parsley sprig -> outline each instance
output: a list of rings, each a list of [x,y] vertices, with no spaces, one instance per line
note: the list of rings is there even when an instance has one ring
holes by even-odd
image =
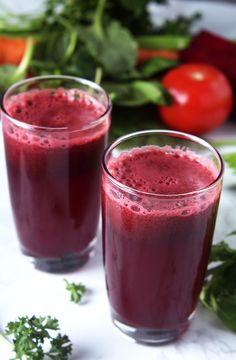
[[[17,321],[11,322],[8,323],[5,330],[5,335],[12,337],[14,355],[16,356],[10,360],[42,360],[46,358],[53,359],[68,360],[72,350],[72,345],[70,340],[67,335],[61,335],[59,332],[59,324],[58,320],[50,316],[44,317],[39,317],[33,316],[31,317],[25,316],[23,317],[19,317]]]
[[[201,293],[200,299],[203,305],[208,309],[213,312],[223,321],[224,325],[232,331],[236,333],[236,260],[236,249],[231,248],[226,242],[223,241],[218,244],[213,245],[209,262],[210,266],[207,272],[204,286]],[[236,230],[228,235],[231,236],[236,236]]]
[[[66,291],[67,289],[70,293],[70,301],[76,303],[76,304],[80,303],[84,294],[85,294],[87,289],[86,289],[85,285],[84,285],[81,283],[75,284],[77,283],[69,283],[66,279],[64,280],[66,283]]]

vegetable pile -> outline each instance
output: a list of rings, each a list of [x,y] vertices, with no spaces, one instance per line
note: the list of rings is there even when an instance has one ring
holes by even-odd
[[[0,35],[5,36],[26,38],[28,43],[23,62],[17,67],[4,65],[0,69],[1,89],[3,90],[13,82],[24,78],[29,71],[31,75],[60,74],[74,75],[102,82],[103,87],[110,93],[114,103],[127,106],[134,106],[152,102],[162,104],[169,104],[170,98],[159,81],[149,79],[154,75],[176,65],[176,59],[156,58],[137,66],[138,54],[138,36],[142,35],[141,41],[143,45],[150,40],[150,36],[168,47],[170,41],[175,46],[182,48],[186,43],[185,37],[181,33],[187,32],[195,18],[186,23],[179,18],[176,23],[176,28],[182,28],[179,36],[174,37],[163,35],[159,37],[149,35],[160,31],[166,33],[165,29],[155,29],[151,24],[146,6],[148,2],[147,0],[131,1],[118,0],[114,1],[108,0],[89,0],[85,2],[78,0],[65,1],[61,0],[46,0],[43,12],[35,16],[15,15],[8,11],[0,19]],[[166,0],[155,0],[159,3]]]
[[[108,91],[114,106],[112,127],[110,134],[111,140],[127,132],[158,127],[159,117],[154,107],[148,104],[167,105],[171,103],[171,96],[161,83],[160,78],[163,72],[174,67],[178,64],[178,51],[186,46],[190,40],[189,34],[193,23],[199,19],[199,13],[189,17],[180,16],[173,21],[167,21],[161,27],[152,25],[147,7],[148,0],[129,1],[121,0],[89,0],[85,1],[75,0],[68,1],[58,0],[45,0],[44,5],[36,15],[17,15],[6,9],[0,17],[0,37],[3,41],[0,51],[0,57],[5,58],[0,64],[0,94],[13,83],[23,79],[28,76],[52,74],[64,74],[86,78],[101,84]],[[22,48],[22,59],[19,64],[19,56],[15,52],[15,40],[25,44]],[[168,4],[168,0],[154,0],[155,3]],[[150,54],[153,50],[159,50],[158,57]],[[5,62],[8,57],[9,63]]]
[[[30,75],[63,74],[86,78],[100,83],[110,95],[115,108],[113,115],[112,138],[131,131],[158,127],[159,114],[152,109],[145,110],[136,109],[142,105],[156,104],[161,107],[169,107],[171,112],[175,112],[175,107],[171,104],[176,100],[161,81],[163,74],[185,62],[205,62],[216,67],[224,72],[234,87],[235,81],[235,70],[229,54],[236,54],[236,45],[231,42],[211,33],[204,31],[192,39],[191,32],[192,25],[202,16],[198,13],[188,17],[180,16],[173,20],[166,20],[162,26],[156,26],[151,22],[148,10],[148,0],[129,1],[123,0],[89,0],[85,2],[78,0],[65,1],[61,0],[45,0],[43,8],[37,15],[16,15],[7,9],[0,17],[0,72],[0,91],[4,91],[9,85]],[[160,114],[164,121],[169,127],[199,134],[207,130],[211,130],[227,119],[230,111],[230,106],[228,111],[218,110],[222,113],[220,121],[211,120],[209,114],[211,110],[207,108],[203,109],[204,113],[209,120],[203,129],[199,123],[199,119],[191,118],[187,120],[194,125],[186,128],[178,125],[186,120],[180,117],[174,122],[167,122],[162,110]],[[154,0],[154,3],[168,4],[168,0]],[[132,107],[132,112],[125,110]],[[128,122],[121,119],[128,118]],[[119,111],[116,105],[120,105]],[[20,50],[22,57],[20,61]]]

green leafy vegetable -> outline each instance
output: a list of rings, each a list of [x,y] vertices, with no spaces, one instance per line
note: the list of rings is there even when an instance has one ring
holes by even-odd
[[[58,320],[49,316],[45,317],[39,317],[33,316],[30,318],[27,316],[23,317],[19,317],[17,321],[11,322],[6,325],[5,336],[11,336],[13,343],[13,350],[16,356],[11,360],[21,360],[25,359],[32,360],[42,360],[45,358],[54,359],[67,360],[72,351],[72,345],[67,335],[62,336],[59,332],[59,325]],[[55,337],[51,335],[55,333]]]
[[[158,103],[162,105],[171,103],[171,98],[169,94],[159,82],[155,81],[148,81],[136,80],[134,81],[121,83],[105,82],[103,84],[104,88],[110,93],[111,99],[119,105],[126,106],[138,106],[143,105],[149,103]]]
[[[236,250],[231,248],[223,240],[221,243],[212,246],[212,248],[209,265],[210,265],[206,275],[205,283],[200,296],[200,300],[205,307],[216,314],[221,319],[225,326],[229,328],[231,331],[236,332]],[[231,236],[236,235],[236,230],[229,235]]]
[[[103,66],[105,73],[110,75],[116,77],[132,70],[136,64],[137,52],[137,45],[128,30],[124,28],[116,21],[111,21],[106,29],[101,34],[97,32],[95,26],[89,27],[84,27],[80,29],[80,35],[81,39],[85,42],[88,50],[91,55],[95,58],[97,58],[99,63]]]
[[[64,280],[66,283],[66,291],[67,289],[70,293],[70,301],[76,303],[76,304],[80,303],[83,296],[86,292],[86,287],[81,283],[77,284],[75,283],[69,283],[66,279]]]
[[[72,0],[68,1],[60,0],[45,0],[41,13],[34,15],[18,15],[5,8],[0,16],[0,35],[33,37],[33,52],[26,51],[28,61],[24,63],[24,69],[20,64],[19,68],[9,67],[0,69],[1,74],[0,83],[1,90],[6,89],[11,83],[24,77],[27,70],[33,75],[64,74],[82,77],[94,80],[99,68],[101,85],[108,84],[109,90],[113,96],[113,103],[128,106],[137,106],[150,102],[166,106],[170,99],[165,90],[157,81],[153,82],[153,77],[170,68],[176,66],[176,62],[157,58],[141,66],[137,66],[138,52],[138,46],[143,44],[141,40],[144,36],[144,45],[148,47],[151,41],[152,47],[173,48],[183,48],[189,41],[189,28],[195,19],[194,17],[178,19],[176,23],[176,29],[183,29],[177,32],[178,36],[171,34],[166,35],[166,31],[170,29],[170,24],[166,22],[166,30],[158,28],[152,25],[147,6],[150,0],[133,0],[129,1],[123,0]],[[154,3],[167,3],[167,0],[153,0]],[[131,94],[128,99],[123,98],[131,88]],[[171,26],[175,26],[173,21]]]
[[[140,66],[138,70],[140,74],[140,77],[145,78],[149,78],[155,74],[176,66],[178,63],[177,61],[163,58],[161,57],[155,57],[157,58],[153,58],[148,61],[145,62],[144,65]]]

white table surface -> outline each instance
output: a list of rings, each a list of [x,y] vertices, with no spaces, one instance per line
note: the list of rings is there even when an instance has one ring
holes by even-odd
[[[101,241],[98,242],[96,255],[81,269],[71,274],[63,275],[56,275],[44,273],[34,269],[25,257],[20,253],[14,227],[9,200],[3,148],[2,136],[0,134],[0,329],[3,329],[6,324],[19,316],[30,315],[51,315],[59,319],[62,332],[68,334],[71,339],[74,349],[71,360],[127,360],[131,359],[140,360],[182,360],[186,359],[197,360],[236,360],[236,335],[226,330],[215,316],[199,306],[191,326],[187,333],[176,343],[159,347],[150,347],[136,344],[120,333],[111,322],[108,302],[105,289],[104,276],[101,253]],[[225,176],[224,187],[215,234],[215,241],[218,241],[228,232],[236,228],[235,220],[236,202],[236,191],[231,186],[236,184],[236,179],[228,169]],[[65,290],[64,277],[69,281],[82,282],[89,288],[88,293],[83,304],[75,305],[69,301],[69,293]],[[8,347],[0,344],[0,360],[9,360],[10,356]],[[236,123],[230,125],[230,135],[233,131],[236,138]],[[217,134],[222,134],[222,129],[214,133],[214,138]]]
[[[2,140],[0,132],[0,330],[2,330],[8,322],[25,315],[51,315],[59,319],[62,332],[68,334],[73,344],[73,354],[70,360],[186,360],[236,360],[236,335],[226,330],[220,321],[213,315],[199,306],[190,328],[186,334],[177,342],[172,344],[158,347],[150,347],[136,344],[121,334],[113,325],[110,319],[109,307],[105,289],[104,277],[101,252],[101,240],[99,240],[96,254],[92,260],[80,270],[68,275],[54,275],[36,271],[20,252],[12,218],[8,192]],[[188,13],[200,9],[206,14],[200,26],[207,25],[211,30],[221,33],[229,37],[235,37],[235,26],[236,7],[232,5],[223,6],[224,2],[214,7],[214,13],[209,2],[202,1],[200,5],[195,1],[175,5],[178,11]],[[214,241],[220,241],[226,233],[236,229],[235,213],[236,209],[236,177],[227,169],[225,176],[224,186],[215,233]],[[65,290],[64,277],[69,281],[82,282],[88,287],[89,291],[82,305],[75,305],[69,301],[69,293]],[[227,137],[236,139],[236,121],[210,134],[209,138],[222,138]],[[37,8],[41,0],[35,0],[31,2],[26,0],[3,0],[15,8],[20,4],[21,11],[32,6],[32,10]],[[0,344],[0,360],[10,360],[10,355],[8,347]]]

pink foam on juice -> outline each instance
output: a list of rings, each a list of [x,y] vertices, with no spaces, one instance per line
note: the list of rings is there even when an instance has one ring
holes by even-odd
[[[172,148],[168,146],[161,148],[154,146],[146,146],[121,153],[118,157],[111,160],[107,164],[109,171],[116,180],[132,189],[124,188],[115,186],[110,179],[103,178],[104,258],[108,294],[115,318],[120,320],[128,325],[141,328],[174,329],[187,324],[188,320],[195,308],[203,282],[209,256],[220,192],[220,186],[196,195],[177,196],[178,194],[187,193],[203,189],[213,183],[217,175],[217,170],[204,159],[191,152]],[[133,189],[150,194],[135,193]]]
[[[11,199],[16,226],[23,251],[31,256],[53,258],[82,252],[96,236],[99,211],[100,195],[100,167],[101,155],[105,145],[109,124],[109,119],[93,125],[94,121],[99,119],[105,112],[105,107],[93,97],[77,89],[67,90],[63,88],[56,89],[31,90],[21,94],[12,96],[4,103],[5,109],[10,116],[29,125],[24,127],[20,126],[15,122],[3,121],[6,157]],[[40,127],[35,130],[30,125],[34,125]],[[50,126],[51,131],[44,131]],[[66,128],[59,131],[55,128]]]
[[[215,177],[213,172],[195,156],[190,151],[186,152],[179,150],[172,150],[170,147],[160,148],[152,146],[148,146],[141,149],[135,149],[127,153],[123,153],[120,157],[109,164],[110,173],[119,181],[123,184],[140,191],[158,194],[166,194],[166,195],[186,193],[202,189],[212,183]]]
[[[56,90],[52,89],[38,90],[33,90],[10,97],[4,105],[9,115],[19,120],[36,126],[57,128],[55,127],[68,127],[70,130],[82,128],[87,126],[96,119],[98,119],[105,111],[104,106],[91,96],[81,90],[75,89],[66,90],[63,87]]]

